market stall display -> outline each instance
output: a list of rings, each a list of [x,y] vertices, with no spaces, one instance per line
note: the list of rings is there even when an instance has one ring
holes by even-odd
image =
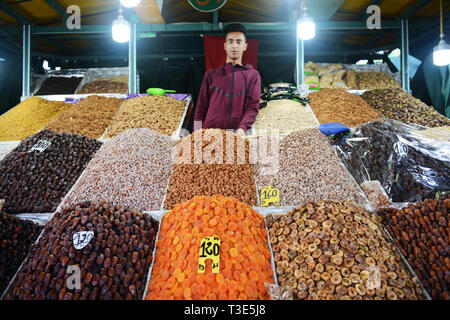
[[[0,141],[20,141],[32,135],[41,129],[53,119],[70,107],[70,105],[62,102],[50,101],[37,97],[30,97],[18,105],[1,116],[0,117]]]
[[[35,94],[36,96],[50,95],[74,94],[77,88],[83,79],[83,77],[77,76],[68,77],[64,76],[53,76],[46,79],[41,85],[39,89]]]
[[[189,201],[178,204],[169,212],[164,215],[158,239],[155,260],[146,298],[151,299],[227,299],[269,299],[265,283],[273,283],[273,273],[270,261],[271,256],[267,240],[267,234],[263,217],[248,205],[235,199],[221,196],[207,197],[194,197]],[[212,273],[212,264],[210,260],[206,260],[206,267],[203,273],[199,272],[199,260],[202,238],[215,236],[220,239],[218,273]]]
[[[434,198],[437,193],[450,190],[450,143],[442,141],[432,142],[420,138],[414,131],[421,129],[417,126],[392,120],[370,122],[361,126],[347,139],[348,143],[338,141],[334,142],[336,151],[344,164],[360,185],[363,181],[378,180],[393,202],[413,202],[428,198]]]
[[[272,131],[276,131],[280,133],[290,132],[306,128],[314,127],[318,126],[314,116],[309,108],[296,101],[284,99],[282,100],[269,101],[266,107],[260,109],[258,114],[255,120],[253,128],[255,132],[267,131],[269,133]]]
[[[380,117],[380,114],[376,111],[360,97],[358,96],[340,89],[321,89],[320,91],[309,94],[311,108],[320,123],[326,123],[339,122],[351,127],[357,126],[369,121],[374,120]]]
[[[95,201],[106,200],[113,204],[120,204],[140,210],[160,210],[167,188],[170,175],[172,171],[172,161],[171,157],[173,144],[168,137],[146,129],[134,129],[128,130],[112,139],[105,142],[88,165],[82,176],[61,204],[62,207],[71,206],[79,202],[87,200]]]
[[[31,221],[15,218],[17,217],[4,213],[0,213],[0,296],[10,282],[29,252],[32,245],[38,237],[43,228],[37,224]]]
[[[123,101],[122,99],[104,97],[92,95],[71,106],[47,125],[45,129],[60,133],[60,132],[75,133],[83,135],[94,139],[98,139],[103,135]]]
[[[280,194],[280,201],[282,206],[291,206],[302,205],[310,201],[317,201],[322,199],[331,200],[351,200],[359,204],[366,204],[367,200],[362,191],[355,182],[353,178],[341,163],[324,135],[317,129],[306,129],[289,134],[280,141],[279,158],[267,159],[255,166],[256,182],[258,193],[266,186],[278,187]],[[280,166],[276,172],[265,172],[270,167],[275,168],[278,161]],[[267,143],[275,143],[276,137],[271,137]],[[264,136],[257,139],[266,139]]]
[[[43,213],[54,212],[62,199],[74,184],[94,154],[101,146],[100,142],[83,136],[72,134],[59,134],[47,130],[41,131],[24,141],[0,162],[0,199],[5,199],[4,212],[12,214],[21,213]]]
[[[401,90],[400,84],[387,74],[382,72],[357,72],[357,78],[358,88],[361,90],[387,89],[396,89]]]
[[[210,129],[206,130],[199,130],[178,142],[173,169],[165,201],[164,208],[170,210],[177,204],[197,196],[203,195],[212,196],[218,194],[235,198],[250,205],[256,205],[257,199],[253,165],[249,163],[249,152],[248,141],[231,132],[217,129]],[[199,162],[195,161],[197,156],[202,156]],[[207,155],[211,155],[208,159]]]
[[[186,101],[164,96],[146,96],[129,99],[123,102],[111,124],[107,133],[107,137],[111,138],[119,134],[128,129],[141,128],[148,128],[152,130],[169,136],[175,133],[179,126],[186,107]]]
[[[33,245],[31,253],[8,290],[5,299],[10,300],[130,300],[139,300],[143,298],[146,281],[151,263],[159,222],[150,216],[122,206],[113,206],[104,201],[97,203],[87,202],[68,208],[56,213],[52,220],[45,225],[45,229],[37,244]],[[67,287],[67,280],[74,268],[79,268],[81,277],[80,282],[80,289]],[[92,232],[93,236],[88,243],[79,241],[80,232]]]
[[[433,299],[440,299],[449,300],[450,279],[449,266],[450,261],[448,256],[449,236],[450,231],[449,226],[450,200],[450,194],[439,199],[425,199],[423,202],[411,203],[406,207],[402,208],[385,208],[380,211],[380,214],[386,227],[393,236],[396,243],[430,293]]]
[[[442,115],[432,107],[429,106],[400,89],[393,89],[391,90],[374,90],[363,93],[362,98],[376,110],[384,115],[385,117],[396,120],[413,123],[428,127],[433,127],[450,126],[450,119]]]
[[[292,287],[295,299],[324,299],[328,300],[343,299],[373,299],[380,300],[423,299],[424,297],[417,278],[409,274],[394,246],[386,240],[381,227],[380,218],[349,202],[319,201],[310,203],[286,214],[266,216],[266,220],[274,256],[278,281],[281,286]]]

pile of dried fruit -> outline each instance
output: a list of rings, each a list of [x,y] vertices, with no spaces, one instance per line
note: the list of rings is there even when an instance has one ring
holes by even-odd
[[[375,208],[379,208],[388,206],[392,205],[392,203],[387,195],[380,182],[378,181],[364,181],[361,185],[361,187],[365,192],[371,203]]]
[[[122,103],[121,99],[97,96],[93,95],[86,98],[77,103],[57,117],[44,128],[56,132],[77,133],[92,138],[97,139],[101,137],[111,122],[114,116]]]
[[[81,178],[64,200],[63,207],[87,200],[95,201],[106,200],[113,204],[121,204],[140,210],[160,210],[172,169],[171,153],[173,145],[169,137],[159,134],[148,129],[131,129],[110,140],[105,142],[87,167]]]
[[[79,93],[81,94],[96,93],[118,93],[125,94],[128,92],[129,86],[128,88],[128,83],[124,82],[117,82],[111,81],[100,80],[96,81],[93,81],[88,83],[83,86]]]
[[[22,263],[28,254],[32,245],[38,237],[42,229],[39,225],[27,220],[18,219],[13,216],[6,214],[0,214],[0,295],[4,291]]]
[[[56,213],[52,220],[47,223],[43,234],[38,243],[34,245],[28,259],[21,269],[5,297],[8,300],[58,300],[139,300],[143,298],[145,288],[158,228],[158,222],[146,214],[140,213],[121,206],[112,206],[103,201],[97,204],[85,203]],[[94,235],[87,245],[80,249],[76,249],[74,243],[74,235],[82,231],[93,231]],[[69,278],[74,272],[73,267],[78,267],[80,272],[80,290],[73,287],[74,282]]]
[[[267,241],[267,233],[262,216],[249,206],[234,199],[220,196],[208,197],[201,196],[175,206],[173,210],[164,216],[162,222],[158,240],[156,245],[157,249],[151,278],[146,299],[233,299],[269,299],[265,283],[273,283],[273,274],[270,262],[271,255]],[[212,273],[211,260],[207,260],[205,273],[198,273],[199,255],[201,240],[205,237],[214,235],[220,237],[220,250],[219,273]]]
[[[340,89],[322,89],[309,95],[310,101],[310,105],[319,122],[322,123],[328,123],[339,122],[351,127],[357,126],[380,117],[379,113],[376,111],[360,97]]]
[[[363,99],[375,109],[388,118],[405,122],[409,122],[428,127],[450,126],[450,119],[442,115],[432,107],[429,106],[400,89],[387,89],[383,90],[376,90],[365,92],[362,96]]]
[[[177,147],[175,161],[164,206],[166,210],[171,210],[174,205],[201,195],[212,196],[218,194],[233,197],[247,204],[256,205],[257,199],[253,165],[249,164],[249,145],[248,141],[231,132],[218,129],[210,129],[206,130],[199,130],[179,141]]]
[[[172,135],[180,125],[185,108],[186,102],[171,97],[159,96],[145,96],[127,100],[123,102],[112,123],[108,130],[107,137],[111,138],[119,134],[128,129],[141,128],[148,128],[154,131],[167,135]]]
[[[393,244],[387,242],[383,236],[378,217],[347,201],[343,202],[319,201],[293,210],[285,215],[267,216],[266,220],[273,251],[279,285],[293,288],[295,299],[325,299],[329,300],[340,299],[386,299],[390,300],[403,299],[421,299],[423,294],[418,285],[418,279],[410,276],[406,270]]]
[[[281,133],[294,131],[306,128],[317,127],[317,123],[314,118],[314,115],[304,106],[301,103],[290,100],[273,100],[275,101],[270,101],[266,107],[260,110],[255,120],[254,127],[255,131],[265,130],[269,132],[275,130]]]
[[[390,89],[395,89],[397,88],[401,90],[400,84],[394,80],[391,76],[383,72],[376,72],[370,71],[372,72],[357,72],[357,79],[359,90]]]
[[[428,198],[434,198],[437,192],[450,190],[450,161],[446,160],[448,153],[447,148],[444,144],[431,146],[415,138],[409,131],[409,127],[401,123],[391,120],[381,122],[377,121],[360,126],[351,138],[363,138],[359,141],[352,141],[351,145],[343,143],[337,145],[338,155],[359,184],[367,180],[378,180],[393,202],[413,202]]]
[[[49,101],[42,98],[35,97],[31,97],[18,105],[0,117],[0,141],[17,141],[22,140],[35,133],[65,110],[70,107],[70,104],[66,104],[62,102],[54,101]]]
[[[419,277],[423,282],[426,289],[431,295],[433,299],[442,299],[449,300],[450,286],[450,259],[448,255],[450,228],[450,194],[438,200],[426,199],[422,202],[418,202],[414,204],[409,204],[408,207],[400,209],[388,208],[382,210],[380,214],[386,227],[394,238],[396,243]]]
[[[83,78],[84,77],[50,77],[44,81],[38,91],[35,95],[55,95],[70,94],[74,94],[76,90]]]
[[[4,209],[5,213],[43,213],[54,212],[61,200],[75,183],[94,154],[101,146],[100,142],[83,136],[72,134],[57,134],[46,130],[40,132],[25,140],[0,162],[0,199],[6,199]],[[33,149],[44,146],[43,141],[50,143],[44,151]]]
[[[317,201],[322,199],[331,200],[351,200],[359,204],[365,203],[366,199],[353,178],[342,165],[325,135],[316,129],[304,129],[290,134],[282,139],[280,145],[279,158],[268,159],[266,164],[260,163],[256,165],[256,181],[258,193],[266,186],[279,188],[281,205],[289,206],[302,205],[310,201]],[[275,169],[279,163],[279,172],[267,174],[263,171],[270,166]],[[257,139],[266,139],[266,137],[261,137]]]

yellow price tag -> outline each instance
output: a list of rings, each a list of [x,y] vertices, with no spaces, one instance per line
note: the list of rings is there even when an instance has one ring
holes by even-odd
[[[261,191],[261,206],[279,206],[280,204],[280,194],[279,189],[271,186],[267,186],[269,187],[264,187]]]
[[[205,273],[206,266],[205,263],[206,260],[211,259],[212,261],[212,273],[219,273],[220,251],[220,238],[216,236],[210,237],[204,237],[201,241],[199,256],[198,273]]]

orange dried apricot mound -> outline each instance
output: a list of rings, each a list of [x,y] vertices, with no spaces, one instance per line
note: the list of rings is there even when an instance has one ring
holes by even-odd
[[[199,196],[177,205],[163,217],[157,247],[151,279],[146,298],[148,300],[165,299],[218,299],[223,300],[232,299],[270,299],[264,283],[273,283],[273,274],[270,261],[270,254],[263,217],[248,205],[241,203],[236,199],[218,195],[210,197]],[[220,238],[220,271],[216,274],[212,274],[212,260],[205,260],[206,269],[204,274],[198,272],[198,266],[200,246],[203,237],[215,235]]]

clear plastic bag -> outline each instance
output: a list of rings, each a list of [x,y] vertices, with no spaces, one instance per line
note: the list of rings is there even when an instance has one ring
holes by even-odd
[[[383,121],[373,121],[360,126],[347,140],[333,141],[336,152],[359,184],[371,180],[379,180],[381,184],[393,202],[413,202],[428,198],[434,198],[439,192],[450,191],[450,142],[438,141],[427,138],[417,133],[427,128],[387,119]]]

